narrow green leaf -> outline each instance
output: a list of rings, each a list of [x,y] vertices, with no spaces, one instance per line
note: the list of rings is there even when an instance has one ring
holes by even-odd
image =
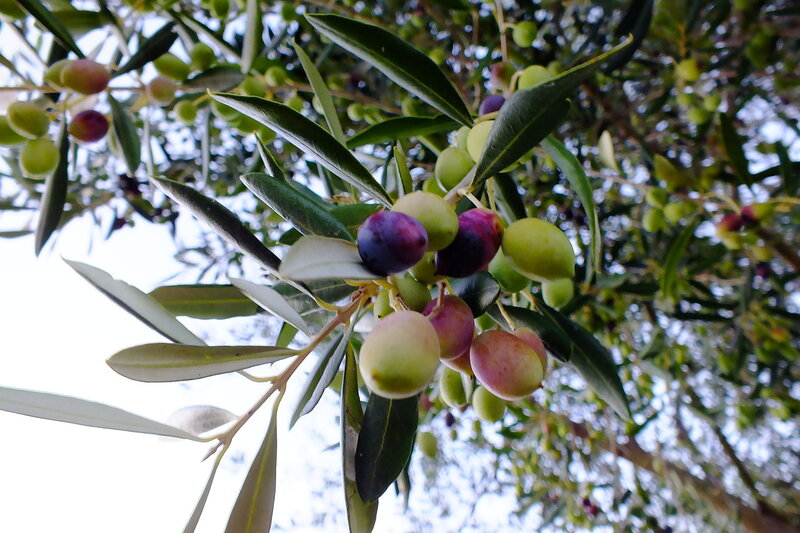
[[[34,232],[31,230],[11,230],[7,231],[0,231],[0,238],[15,238],[24,236],[29,235]]]
[[[193,32],[204,35],[212,41],[237,63],[242,61],[238,50],[225,40],[221,34],[214,31],[197,20],[169,8],[167,12],[170,17],[183,27]]]
[[[282,347],[286,347],[293,341],[298,329],[290,324],[284,322],[282,325],[275,342],[276,346]]]
[[[779,159],[779,165],[782,188],[785,194],[791,196],[797,195],[800,188],[800,170],[794,168],[787,149],[780,141],[774,143],[775,151]]]
[[[341,398],[341,417],[340,415],[343,483],[349,529],[350,533],[369,533],[373,530],[376,519],[378,504],[378,500],[366,503],[359,497],[356,481],[355,461],[358,439],[363,420],[363,414],[358,389],[358,372],[355,357],[352,349],[348,349],[346,355]]]
[[[749,170],[749,164],[745,156],[744,151],[742,146],[743,140],[739,135],[734,127],[732,117],[726,114],[720,114],[720,123],[722,138],[731,168],[738,179],[740,183],[748,186],[752,185],[752,176]]]
[[[92,427],[157,435],[197,441],[203,440],[197,436],[165,424],[160,423],[108,405],[72,397],[34,391],[0,387],[0,410],[33,417]]]
[[[60,44],[74,53],[80,58],[84,58],[84,55],[63,23],[46,7],[39,0],[18,0],[18,3],[34,18],[47,29]]]
[[[187,186],[174,181],[161,178],[150,177],[156,186],[176,202],[188,209],[198,218],[229,243],[243,253],[250,256],[261,264],[268,272],[276,273],[281,260],[273,253],[252,233],[248,230],[235,214],[218,202]]]
[[[112,75],[115,77],[139,69],[165,53],[169,50],[177,38],[177,34],[174,30],[175,22],[168,22],[146,40],[141,43],[136,53]]]
[[[362,280],[377,279],[384,277],[373,273],[364,266],[359,255],[356,245],[348,241],[318,236],[304,236],[291,247],[284,258],[279,269],[280,275],[288,279],[303,281],[338,279]]]
[[[473,122],[468,108],[455,88],[435,63],[426,55],[394,34],[377,26],[332,14],[306,14],[305,17],[316,30],[353,54],[372,65],[396,83],[443,113],[464,125],[471,126]]]
[[[70,144],[66,129],[68,125],[64,119],[59,138],[59,161],[55,171],[46,178],[45,190],[41,200],[40,213],[35,236],[35,254],[38,256],[47,241],[59,225],[65,204],[69,177],[68,173],[69,161],[69,148]]]
[[[261,447],[256,455],[235,503],[224,533],[264,533],[269,531],[271,527],[276,487],[277,441],[277,412],[278,402],[274,406],[269,426]]]
[[[112,122],[114,133],[120,144],[129,174],[134,175],[141,162],[141,140],[133,121],[129,115],[112,95],[107,96],[112,112]]]
[[[179,316],[187,316],[200,319],[222,319],[240,316],[250,316],[258,313],[259,307],[236,288],[230,285],[172,285],[159,287],[148,294],[173,314]]]
[[[307,324],[292,306],[277,292],[273,289],[269,287],[253,283],[242,279],[230,278],[231,283],[254,302],[264,309],[300,330],[305,334],[310,336],[311,332]]]
[[[622,53],[610,60],[604,69],[604,72],[609,73],[622,67],[630,61],[643,42],[649,30],[653,14],[654,0],[633,0],[630,5],[619,25],[616,29],[614,35],[619,38],[627,34],[632,34],[633,38],[632,44]]]
[[[444,115],[432,117],[424,117],[408,116],[391,118],[369,126],[354,136],[347,140],[347,147],[353,149],[363,146],[393,142],[397,140],[451,131],[459,127],[459,123]]]
[[[73,9],[60,10],[52,11],[55,18],[59,19],[67,30],[73,35],[79,38],[90,31],[101,28],[111,22],[102,12]]]
[[[376,501],[398,477],[407,463],[413,448],[418,421],[418,396],[400,400],[390,400],[371,393],[365,412],[362,429],[359,434],[355,460],[356,481],[359,495],[364,502]]]
[[[246,73],[251,70],[256,55],[263,46],[263,39],[262,35],[263,29],[259,0],[246,0],[245,7],[245,15],[246,25],[242,49],[242,58],[241,63],[242,71]]]
[[[346,204],[333,207],[329,211],[337,220],[349,228],[353,228],[361,225],[366,218],[380,210],[381,206],[377,204],[370,204],[360,203],[358,204]]]
[[[317,68],[302,48],[296,41],[293,41],[293,46],[296,54],[322,107],[324,116],[330,131],[339,142],[345,143],[345,136],[343,131],[329,90]]]
[[[689,242],[694,235],[694,231],[699,223],[699,219],[696,219],[682,229],[670,246],[664,262],[664,269],[661,278],[660,288],[662,295],[666,298],[673,300],[677,297],[675,293],[677,282],[677,269],[681,259],[687,248]]]
[[[408,194],[413,191],[413,182],[405,155],[398,145],[396,143],[393,147],[393,160],[397,170],[397,174],[399,178],[399,188],[401,191],[402,195]]]
[[[285,175],[280,165],[275,157],[269,149],[262,143],[258,141],[257,147],[268,174],[275,178],[283,180],[285,179]]]
[[[221,65],[212,67],[185,80],[182,84],[186,90],[211,91],[226,91],[234,88],[241,84],[244,79],[244,75],[235,67]]]
[[[204,342],[190,331],[153,298],[134,287],[122,281],[113,278],[103,270],[83,263],[63,259],[67,264],[104,294],[141,321],[165,337],[174,342],[191,345],[204,345]]]
[[[263,173],[252,173],[241,176],[241,180],[250,191],[273,210],[304,234],[312,234],[349,240],[353,240],[348,228],[326,210],[306,197],[286,181]]]
[[[194,533],[195,530],[198,524],[212,487],[215,475],[223,457],[223,453],[218,453],[211,471],[208,480],[192,514],[185,527],[183,533]]]
[[[599,219],[594,205],[593,192],[591,185],[583,167],[574,154],[559,141],[552,136],[548,136],[542,142],[543,147],[562,172],[576,192],[588,219],[591,237],[591,251],[592,265],[596,273],[600,272],[602,267],[602,240]]]
[[[451,279],[451,284],[456,296],[464,300],[470,308],[474,317],[478,317],[485,313],[488,308],[496,301],[500,294],[501,290],[499,285],[495,279],[486,271],[482,271],[466,278]]]
[[[319,164],[378,200],[389,208],[392,204],[391,199],[372,175],[355,157],[350,151],[323,128],[288,106],[261,98],[227,94],[211,94],[214,99],[237,110],[276,131],[301,150],[315,158]]]
[[[501,172],[494,176],[496,189],[499,194],[502,205],[503,213],[508,220],[513,221],[527,217],[527,213],[524,201],[519,191],[517,184],[510,174]]]
[[[286,348],[267,346],[192,346],[163,343],[154,343],[131,347],[116,353],[107,360],[108,365],[119,374],[133,380],[147,382],[164,382],[192,380],[236,371],[263,364],[276,362],[296,354],[296,350]]]
[[[632,41],[628,39],[623,43],[592,59],[565,72],[552,80],[531,88],[517,91],[505,102],[496,119],[476,168],[473,184],[474,189],[480,187],[486,180],[514,163],[547,136],[565,117],[569,107],[566,100],[599,66],[624,50]]]

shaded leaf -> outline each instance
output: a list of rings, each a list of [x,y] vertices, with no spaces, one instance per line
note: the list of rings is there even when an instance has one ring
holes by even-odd
[[[405,155],[398,145],[396,143],[393,147],[393,161],[396,166],[397,174],[399,181],[398,186],[399,194],[403,195],[411,193],[413,190],[413,181],[407,163]]]
[[[380,210],[381,206],[376,204],[357,203],[359,204],[348,204],[336,206],[329,210],[330,214],[334,216],[337,220],[349,228],[353,228],[359,226],[366,218]]]
[[[160,423],[108,405],[72,397],[34,391],[0,387],[0,410],[38,418],[100,428],[149,434],[201,441],[197,436],[165,424]]]
[[[227,94],[211,94],[214,99],[237,110],[263,124],[273,129],[303,151],[316,159],[318,163],[330,171],[373,197],[388,207],[392,204],[391,199],[372,175],[355,157],[350,151],[323,128],[286,105],[256,97]]]
[[[245,73],[251,70],[256,55],[263,46],[263,26],[259,0],[245,0],[245,15],[246,27],[242,46],[241,69]]]
[[[743,140],[736,131],[731,117],[726,114],[720,114],[720,125],[722,138],[728,158],[729,163],[740,183],[748,186],[752,185],[752,177],[749,171],[749,165],[744,153],[743,146]]]
[[[222,319],[240,316],[250,316],[255,314],[259,311],[259,307],[236,288],[230,285],[173,285],[158,287],[148,294],[174,315],[191,317],[201,319]]]
[[[353,240],[349,230],[331,214],[301,193],[286,181],[263,173],[252,173],[241,176],[241,180],[247,188],[274,211],[297,228],[301,232],[305,234],[312,234],[349,240]]]
[[[653,14],[654,0],[633,0],[630,5],[615,31],[615,36],[619,38],[629,33],[633,35],[633,40],[631,44],[626,50],[610,60],[604,69],[604,72],[609,73],[621,68],[631,60],[638,49],[641,45],[649,30]]]
[[[140,164],[141,160],[141,140],[133,121],[129,115],[112,95],[107,96],[112,112],[112,123],[114,134],[119,142],[127,167],[129,174],[134,175]]]
[[[59,138],[59,159],[57,167],[46,179],[45,190],[41,200],[40,213],[35,236],[35,254],[38,256],[47,241],[59,225],[64,209],[67,193],[68,184],[69,150],[70,143],[67,133],[67,123],[64,119]]]
[[[177,34],[174,30],[175,22],[168,22],[146,40],[141,43],[136,53],[124,64],[119,69],[113,73],[114,77],[139,69],[165,53],[169,50],[177,38]]]
[[[471,126],[473,122],[470,112],[460,95],[441,70],[429,57],[394,34],[377,26],[333,14],[306,14],[305,17],[316,30],[350,52],[371,64],[396,83],[443,113],[464,125]]]
[[[418,117],[414,116],[396,117],[371,125],[347,140],[347,147],[353,149],[367,145],[386,143],[415,136],[422,136],[451,131],[459,127],[459,123],[444,115],[433,117]]]
[[[390,400],[371,393],[364,415],[363,424],[359,434],[355,460],[356,481],[359,495],[364,502],[376,501],[398,477],[407,463],[413,448],[418,421],[418,396],[399,400]]]
[[[210,226],[212,230],[237,249],[256,260],[267,270],[272,273],[276,273],[281,260],[273,253],[252,233],[248,230],[235,214],[218,202],[187,186],[174,181],[161,178],[150,177],[152,181],[168,196],[181,205],[188,209],[200,220]]]
[[[451,279],[451,286],[455,292],[455,295],[464,300],[470,308],[474,317],[478,317],[484,314],[491,305],[493,305],[499,296],[501,291],[500,287],[496,280],[486,271],[481,271],[466,278]]]
[[[494,177],[496,189],[505,208],[504,213],[506,220],[513,221],[527,217],[527,213],[523,198],[519,191],[517,184],[510,174],[501,172]]]
[[[782,186],[784,193],[790,196],[796,195],[800,186],[800,170],[794,168],[787,149],[781,142],[774,142],[775,152],[779,159],[779,167]]]
[[[685,252],[689,242],[694,235],[695,230],[700,221],[696,219],[682,229],[670,246],[664,261],[664,268],[661,278],[660,289],[663,296],[670,299],[676,299],[677,269],[681,258]]]
[[[190,90],[226,91],[234,88],[241,84],[244,79],[244,75],[236,67],[221,65],[212,67],[185,80],[182,84],[185,89]]]
[[[262,308],[292,325],[307,335],[311,334],[308,326],[303,319],[291,305],[277,292],[272,288],[247,281],[243,279],[229,278],[232,284]]]
[[[286,278],[301,281],[336,279],[367,280],[372,279],[378,279],[382,277],[368,270],[362,262],[355,244],[344,240],[315,236],[304,236],[291,247],[284,258],[279,269],[280,275]]]
[[[328,125],[330,131],[339,142],[345,143],[345,136],[343,131],[329,90],[317,68],[302,48],[296,41],[292,42],[295,52],[318,99],[322,107],[324,116]]]
[[[298,353],[295,349],[267,346],[192,346],[163,343],[154,343],[131,347],[116,353],[107,360],[108,365],[116,372],[132,380],[147,382],[164,382],[192,380],[241,370],[263,364],[276,362]]]
[[[83,263],[63,259],[67,264],[104,294],[141,321],[173,342],[194,345],[204,345],[205,343],[190,331],[153,298],[123,281],[117,280],[101,269]]]
[[[18,3],[34,18],[47,29],[60,44],[77,55],[80,58],[84,58],[84,55],[63,23],[55,15],[50,9],[37,0],[18,0]]]

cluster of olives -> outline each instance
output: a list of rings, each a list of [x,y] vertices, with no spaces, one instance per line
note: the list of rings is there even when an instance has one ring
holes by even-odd
[[[535,218],[523,218],[505,227],[501,218],[488,208],[474,208],[457,215],[452,206],[440,196],[424,191],[416,191],[400,198],[389,211],[380,211],[367,218],[359,229],[357,237],[358,250],[365,266],[379,276],[391,276],[391,284],[376,297],[373,309],[378,322],[366,337],[360,351],[359,367],[365,382],[373,393],[391,399],[408,398],[425,390],[443,362],[440,384],[442,396],[450,406],[463,406],[471,399],[478,416],[485,420],[499,420],[505,411],[505,402],[527,397],[540,386],[547,367],[547,356],[541,340],[533,331],[523,327],[510,332],[485,327],[477,336],[476,319],[469,305],[456,295],[445,293],[446,283],[441,283],[436,298],[431,297],[431,285],[447,278],[464,278],[488,269],[506,291],[513,292],[523,290],[534,280],[542,282],[545,295],[561,304],[572,297],[575,255],[567,236],[553,225]],[[479,385],[472,394],[470,378],[460,379],[462,375],[475,377]],[[408,270],[411,276],[401,275]]]

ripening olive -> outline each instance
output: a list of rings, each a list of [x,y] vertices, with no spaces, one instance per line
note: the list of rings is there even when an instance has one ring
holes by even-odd
[[[440,358],[445,359],[454,359],[469,349],[474,333],[474,317],[469,307],[461,298],[451,295],[447,295],[430,301],[422,312],[432,324],[438,336],[440,348]]]
[[[164,106],[169,105],[174,99],[177,86],[173,80],[165,76],[157,76],[146,85],[146,94],[151,101],[159,105]]]
[[[60,85],[63,87],[82,94],[96,94],[106,89],[111,78],[110,74],[104,66],[90,59],[78,59],[69,62],[61,68]]]
[[[392,211],[380,211],[369,216],[359,228],[357,236],[358,251],[366,267],[377,274],[386,275],[403,271],[415,265],[423,256],[427,248],[427,234],[422,224],[412,217],[403,213]]]
[[[73,117],[69,125],[68,130],[70,135],[79,141],[86,143],[92,143],[100,140],[106,136],[109,128],[109,123],[107,118],[100,112],[93,110],[87,110],[79,113]]]
[[[495,330],[482,333],[474,339],[470,348],[470,360],[472,369],[479,382],[495,395],[508,400],[515,400],[532,394],[541,384],[544,372],[540,358],[535,349],[523,339],[505,331]]]

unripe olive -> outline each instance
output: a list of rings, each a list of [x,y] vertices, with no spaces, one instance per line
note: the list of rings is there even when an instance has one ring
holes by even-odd
[[[222,20],[226,19],[230,10],[230,0],[210,0],[209,10],[214,17]]]
[[[6,118],[10,127],[18,134],[29,139],[33,139],[45,135],[49,128],[50,121],[46,114],[39,106],[32,102],[16,101],[8,105]]]
[[[427,252],[420,261],[409,270],[409,271],[413,277],[422,283],[431,284],[446,278],[444,276],[436,275],[435,272],[436,268],[435,263],[435,252]]]
[[[356,102],[354,102],[347,107],[347,117],[354,122],[357,122],[364,119],[364,106]]]
[[[392,208],[393,211],[398,211],[410,215],[422,224],[428,235],[428,251],[438,251],[451,243],[457,234],[459,225],[458,218],[452,206],[440,197],[432,193],[421,191],[415,191],[404,196],[397,200]]]
[[[24,143],[27,139],[19,134],[10,127],[6,116],[0,116],[0,146],[15,146]]]
[[[165,76],[158,76],[149,82],[146,86],[146,94],[151,101],[159,105],[164,106],[169,105],[174,99],[177,86],[173,80]]]
[[[515,270],[507,260],[504,255],[501,248],[489,264],[488,268],[489,272],[500,285],[502,289],[508,292],[515,293],[528,287],[530,280]]]
[[[179,122],[186,125],[192,125],[196,120],[198,111],[196,106],[191,100],[180,100],[174,107],[174,111]]]
[[[462,150],[468,153],[468,147],[467,142],[469,134],[471,128],[466,126],[462,126],[456,131],[455,139],[453,145]]]
[[[670,202],[663,208],[664,216],[670,223],[677,224],[682,219],[689,216],[695,212],[697,207],[694,202],[682,200],[683,201]]]
[[[702,103],[703,107],[706,111],[712,112],[716,111],[721,103],[721,99],[720,94],[714,93],[705,96]]]
[[[182,81],[187,78],[190,72],[190,66],[172,53],[167,52],[154,60],[153,64],[158,73],[171,79],[177,82]]]
[[[284,103],[289,107],[295,111],[300,112],[303,110],[305,102],[303,98],[296,94],[292,94],[294,95],[289,96]]]
[[[706,109],[702,108],[693,108],[688,111],[687,117],[690,121],[695,124],[700,125],[705,124],[711,118],[711,114]]]
[[[397,311],[380,320],[366,337],[360,351],[359,367],[365,383],[372,392],[388,399],[400,399],[410,397],[424,390],[434,375],[439,364],[439,341],[434,327],[422,314],[412,311]]]
[[[555,308],[560,308],[566,305],[574,297],[574,285],[571,279],[565,278],[551,281],[543,282],[542,287],[543,298],[546,304]]]
[[[431,300],[431,296],[427,287],[414,279],[406,278],[402,278],[395,281],[399,296],[408,308],[413,311],[421,312]]]
[[[434,172],[436,179],[442,188],[448,191],[457,185],[466,175],[474,165],[474,161],[467,152],[453,146],[450,146],[441,152],[436,162]]]
[[[239,112],[231,107],[216,100],[211,100],[211,110],[213,114],[222,120],[228,122],[236,119],[240,114]]]
[[[212,48],[204,43],[199,42],[194,44],[190,52],[191,67],[197,70],[203,71],[209,68],[217,59],[216,55]]]
[[[467,147],[469,155],[473,161],[478,162],[482,154],[485,145],[488,139],[489,134],[494,124],[494,120],[487,120],[476,124],[470,131],[467,138]]]
[[[545,372],[540,359],[536,351],[529,343],[513,334],[499,330],[483,332],[474,339],[470,348],[470,360],[473,371],[479,382],[495,395],[508,400],[516,400],[532,394],[541,384]]]
[[[502,239],[502,250],[507,260],[516,271],[536,281],[545,281],[563,278],[570,278],[574,277],[575,255],[572,246],[565,234],[557,227],[545,221],[534,218],[526,218],[515,221],[505,229]]]
[[[517,23],[514,27],[512,35],[513,40],[517,46],[525,48],[531,46],[536,38],[537,37],[538,29],[535,23],[531,21],[522,21]]]
[[[645,212],[642,222],[642,226],[645,231],[652,233],[666,229],[667,227],[666,221],[663,210],[659,208],[652,208]]]
[[[102,65],[90,59],[79,59],[68,62],[61,70],[60,86],[82,94],[96,94],[106,89],[111,77],[107,69]]]
[[[373,311],[375,318],[379,320],[391,314],[394,310],[391,306],[389,291],[385,290],[381,290],[376,297],[373,306]]]
[[[53,88],[60,89],[62,88],[61,81],[61,76],[63,68],[73,60],[63,59],[54,63],[47,68],[43,77],[44,81]]]
[[[29,140],[25,146],[21,149],[19,162],[23,172],[27,176],[31,178],[43,178],[52,173],[58,165],[60,157],[58,148],[53,141],[43,138]]]
[[[268,68],[264,74],[264,78],[267,84],[271,86],[277,86],[281,85],[285,82],[288,77],[288,73],[284,67],[277,65],[273,65]]]
[[[453,408],[460,408],[467,404],[468,400],[467,394],[462,379],[462,373],[445,366],[440,373],[439,382],[439,387],[440,395],[445,404]]]
[[[109,123],[107,118],[100,112],[93,110],[87,110],[79,113],[73,117],[69,125],[68,130],[70,135],[79,141],[86,143],[92,143],[100,140],[106,136],[109,128]]]
[[[438,449],[438,441],[435,435],[429,432],[421,432],[417,434],[416,443],[420,450],[428,457],[433,458],[437,455]]]
[[[447,191],[442,188],[437,180],[433,176],[432,178],[426,179],[423,183],[422,190],[429,193],[434,194],[442,198],[446,196]]]
[[[478,386],[473,394],[471,402],[473,408],[478,418],[486,422],[496,422],[502,419],[506,410],[506,401],[492,394],[489,390],[482,386]]]
[[[700,73],[696,60],[693,58],[685,58],[675,65],[675,70],[676,76],[680,79],[689,82],[693,82],[699,79]]]
[[[430,59],[437,65],[443,65],[446,59],[446,54],[442,49],[438,48],[434,48],[429,50],[427,54]]]
[[[520,90],[528,89],[550,80],[555,76],[545,67],[540,65],[531,65],[522,71],[517,81],[517,88]]]

